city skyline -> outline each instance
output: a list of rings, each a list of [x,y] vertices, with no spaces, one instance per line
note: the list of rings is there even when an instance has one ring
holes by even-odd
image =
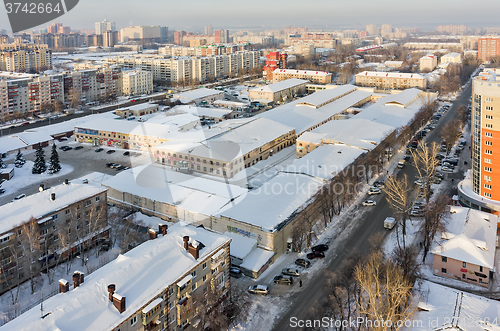
[[[418,8],[402,8],[400,3],[392,0],[374,3],[364,0],[357,0],[354,7],[352,2],[341,1],[333,3],[321,0],[312,7],[297,5],[292,6],[288,3],[282,2],[283,6],[274,3],[280,12],[264,11],[268,2],[258,0],[249,8],[222,0],[208,3],[197,0],[192,0],[190,6],[170,7],[156,0],[141,2],[141,6],[135,5],[129,0],[119,2],[112,0],[102,3],[95,0],[81,1],[74,10],[55,20],[47,23],[62,22],[76,29],[93,29],[95,22],[106,19],[117,22],[117,28],[135,25],[168,25],[172,30],[181,29],[189,31],[203,31],[205,25],[212,24],[214,29],[227,28],[257,30],[271,29],[287,26],[306,26],[319,29],[346,28],[364,29],[365,24],[389,24],[402,27],[419,27],[431,30],[441,24],[465,24],[469,26],[482,28],[496,25],[495,11],[500,10],[500,4],[489,0],[484,5],[491,10],[485,12],[480,9],[472,8],[464,2],[455,2],[452,9],[449,1],[437,3],[426,0],[420,3]],[[10,30],[5,10],[0,13],[0,28]],[[158,7],[167,10],[167,16],[163,10],[151,10]],[[36,30],[44,27],[48,23],[34,28]],[[240,15],[244,11],[245,15]]]

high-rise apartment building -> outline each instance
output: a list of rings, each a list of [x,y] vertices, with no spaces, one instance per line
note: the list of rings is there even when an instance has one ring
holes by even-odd
[[[286,69],[287,67],[287,55],[286,53],[274,52],[269,52],[266,56],[266,63],[264,67],[263,66],[263,71],[264,79],[268,81],[273,81],[273,72],[277,69]]]
[[[183,45],[183,37],[187,34],[185,33],[187,32],[180,30],[174,32],[174,44],[181,45]]]
[[[374,24],[368,24],[370,25],[366,25],[366,30],[368,33],[368,35],[378,35],[378,29],[376,25]]]
[[[168,31],[167,27],[161,26],[129,26],[131,27],[121,28],[120,33],[121,42],[135,41],[143,43],[158,42],[166,41]]]
[[[307,27],[285,27],[284,30],[284,34],[286,35],[293,34],[297,34],[301,35],[307,33],[308,29]]]
[[[445,33],[457,35],[462,34],[466,34],[467,30],[467,27],[464,25],[441,25],[437,27],[437,31],[441,33]]]
[[[212,25],[207,25],[209,26],[206,26],[204,30],[204,34],[209,36],[213,35],[213,29]]]
[[[482,61],[490,61],[493,57],[500,56],[500,37],[495,35],[491,35],[487,36],[484,36],[478,39],[478,59]]]
[[[473,79],[472,92],[472,140],[472,173],[465,178],[458,186],[459,196],[462,204],[472,208],[491,212],[498,215],[500,210],[500,69],[487,69],[478,76]]]
[[[114,47],[118,42],[118,32],[116,31],[110,31],[110,30],[102,33],[102,45],[105,47]]]
[[[111,21],[107,21],[106,18],[104,21],[95,23],[95,33],[98,34],[102,34],[107,31],[117,31],[115,22]]]
[[[220,30],[216,30],[215,33],[215,43],[228,43],[230,42],[229,37],[229,30],[226,30],[222,29]]]
[[[43,71],[51,68],[52,64],[52,54],[51,50],[45,48],[35,49],[19,50],[12,50],[0,51],[0,70],[4,71],[19,72],[33,72]]]

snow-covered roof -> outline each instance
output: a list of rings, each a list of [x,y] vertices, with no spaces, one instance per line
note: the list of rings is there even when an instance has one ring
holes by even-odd
[[[410,88],[402,91],[400,93],[392,94],[383,100],[385,105],[396,104],[406,107],[416,100],[422,93],[422,91],[418,89],[414,88]]]
[[[200,117],[223,118],[223,116],[232,112],[230,109],[224,108],[214,108],[198,107],[190,105],[178,105],[173,108],[166,113],[175,111],[178,112],[184,112],[191,115]],[[245,103],[240,105],[245,106]],[[216,104],[216,102],[213,103]]]
[[[77,184],[71,182],[67,185],[63,184],[52,187],[45,190],[15,201],[0,206],[0,234],[9,231],[27,221],[32,217],[38,219],[75,203],[106,191],[108,188],[96,187],[91,185]],[[51,193],[55,193],[55,201],[51,200]]]
[[[166,225],[170,226],[174,224],[175,223],[171,222],[165,221],[158,217],[146,215],[140,212],[136,212],[132,214],[127,217],[133,217],[134,219],[134,223],[143,225],[154,229],[158,229],[158,225]]]
[[[447,230],[442,235],[442,242],[431,252],[434,254],[473,264],[491,269],[495,266],[494,262],[496,243],[496,236],[498,216],[488,213],[467,208],[452,206],[450,209],[450,219],[447,226]]]
[[[297,142],[302,141],[315,144],[320,144],[322,143],[322,139],[328,136],[328,134],[326,133],[316,133],[311,131],[307,131],[302,134],[298,137],[297,138]]]
[[[8,136],[0,137],[0,153],[5,153],[19,149],[25,148],[40,143],[49,142],[53,140],[52,136],[45,132],[41,132],[37,130],[30,130],[15,134],[13,134]]]
[[[440,330],[485,331],[500,331],[500,327],[498,323],[498,316],[500,316],[500,302],[477,295],[436,284],[425,280],[418,289],[419,296],[418,309],[411,318],[412,323],[411,330],[421,331]]]
[[[232,240],[230,246],[230,255],[240,259],[244,259],[253,249],[257,247],[257,240],[252,238],[247,237],[233,232],[226,231],[223,235],[230,237]]]
[[[133,111],[138,111],[151,108],[151,107],[155,107],[158,108],[158,104],[150,103],[143,103],[141,104],[137,104],[132,106],[124,107],[116,109],[116,111],[128,110]]]
[[[302,85],[309,83],[309,81],[300,79],[292,78],[293,79],[288,79],[283,81],[267,85],[259,87],[256,87],[250,90],[250,92],[265,92],[274,93],[285,90]]]
[[[461,54],[455,52],[451,52],[451,53],[446,54],[441,57],[456,58],[461,57]]]
[[[129,319],[139,311],[147,308],[151,301],[169,287],[182,280],[189,271],[212,254],[218,251],[231,240],[227,237],[199,227],[178,223],[169,228],[166,236],[145,242],[94,272],[85,276],[85,282],[77,288],[66,293],[58,294],[44,301],[43,306],[46,317],[40,319],[40,309],[38,305],[0,328],[1,329],[23,331],[49,331],[70,330],[74,331],[93,330],[112,330],[125,321]],[[116,285],[116,294],[126,298],[126,309],[122,314],[109,300],[107,287],[110,283]],[[202,243],[206,246],[200,250],[200,256],[197,261],[189,252],[184,249],[183,236],[188,236],[192,239]]]
[[[211,89],[203,88],[198,88],[200,89],[195,89],[190,91],[178,93],[179,94],[174,94],[173,97],[176,98],[186,100],[194,100],[211,96],[216,95],[223,94],[223,92],[221,91]]]
[[[272,141],[292,131],[293,128],[273,121],[268,119],[257,117],[252,118],[228,120],[204,129],[198,136],[186,135],[175,140],[171,140],[155,147],[159,150],[163,150],[189,154],[201,157],[224,161],[231,161]]]
[[[164,167],[153,164],[148,166],[139,166],[122,172],[102,183],[102,185],[116,190],[120,192],[125,192],[152,200],[169,204],[187,211],[198,213],[204,215],[212,215],[231,206],[230,201],[235,198],[246,194],[247,190],[240,187],[200,177],[196,177],[168,170]]]
[[[269,111],[260,114],[255,117],[267,118],[274,121],[294,128],[297,136],[308,130],[330,119],[335,115],[341,113],[350,108],[370,98],[372,93],[360,90],[352,85],[344,85],[332,89],[328,89],[316,92],[308,96],[283,105]]]
[[[358,76],[378,77],[383,78],[392,78],[413,79],[419,79],[423,80],[426,78],[422,76],[423,75],[412,73],[406,73],[386,72],[368,71],[364,71],[355,75]]]
[[[280,173],[271,179],[258,188],[250,191],[244,196],[237,198],[233,207],[218,214],[239,221],[261,227],[262,230],[271,232],[278,231],[285,225],[292,220],[295,214],[318,190],[324,184],[324,180],[308,175],[300,174]],[[259,211],[257,216],[254,212]]]
[[[150,117],[147,119],[147,123],[154,124],[169,125],[180,128],[186,125],[190,124],[194,122],[199,123],[199,117],[189,113],[183,114],[177,114],[173,115],[172,113],[167,112],[165,113],[157,113],[149,115]]]
[[[286,167],[283,171],[302,173],[321,178],[327,180],[333,177],[351,163],[364,152],[362,149],[348,146],[335,144],[336,145],[323,145],[318,147],[314,150],[301,158],[294,161],[294,163]]]
[[[271,251],[259,248],[256,248],[248,254],[245,258],[240,266],[241,267],[251,271],[258,272],[274,255],[274,251]]]
[[[324,71],[305,70],[287,69],[276,69],[272,72],[274,73],[291,74],[297,74],[315,76],[331,76],[332,74],[328,72]]]
[[[111,119],[97,119],[95,120],[75,125],[75,130],[80,129],[86,129],[98,131],[103,131],[144,136],[155,137],[165,139],[171,138],[178,130],[178,127],[174,125],[170,125],[144,122],[138,122],[125,120]]]

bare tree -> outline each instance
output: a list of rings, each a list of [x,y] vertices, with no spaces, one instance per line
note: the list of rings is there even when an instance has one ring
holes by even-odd
[[[451,149],[461,134],[461,123],[456,119],[452,120],[446,124],[441,132],[441,138],[442,138],[446,145],[446,150],[447,154],[449,154],[451,150]]]
[[[75,89],[74,88],[71,92],[69,100],[70,100],[70,107],[74,109],[76,109],[80,104],[81,93]]]
[[[394,212],[396,213],[396,217],[398,224],[400,224],[402,228],[402,248],[406,247],[406,221],[408,217],[408,212],[411,206],[411,202],[410,200],[409,193],[411,190],[408,186],[408,182],[406,174],[400,179],[395,178],[397,177],[391,176],[386,182],[383,191],[387,194],[386,198]],[[398,234],[398,246],[401,247]]]
[[[35,291],[35,279],[39,272],[38,261],[40,254],[40,232],[38,224],[36,220],[32,217],[29,221],[23,223],[20,227],[21,234],[19,235],[20,241],[20,249],[25,259],[25,264],[27,267],[29,274],[31,293],[32,295]]]
[[[423,240],[422,244],[423,248],[423,263],[425,260],[434,240],[436,233],[444,230],[444,217],[448,209],[449,196],[443,194],[438,196],[429,203],[426,208],[425,213],[424,221],[421,225],[420,230]]]
[[[414,165],[417,171],[419,178],[421,182],[421,186],[424,196],[426,200],[426,204],[428,203],[431,195],[431,184],[433,183],[439,161],[436,157],[438,152],[438,148],[437,144],[433,143],[429,146],[428,144],[424,142],[414,151],[412,151],[412,156],[414,160]]]
[[[384,261],[383,257],[381,253],[373,253],[365,263],[358,264],[354,271],[354,277],[360,290],[357,304],[360,315],[371,321],[384,321],[387,323],[374,324],[373,327],[369,327],[370,330],[399,330],[404,328],[404,322],[410,319],[417,308],[411,304],[412,284],[404,275],[402,269],[390,260]]]

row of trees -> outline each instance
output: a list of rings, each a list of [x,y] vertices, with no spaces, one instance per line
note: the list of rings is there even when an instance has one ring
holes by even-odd
[[[45,159],[45,153],[40,143],[35,153],[36,157],[32,170],[32,174],[41,174],[48,170],[48,174],[53,174],[59,172],[61,169],[61,167],[57,150],[55,143],[52,146],[51,156],[50,159],[49,166],[47,167]]]

